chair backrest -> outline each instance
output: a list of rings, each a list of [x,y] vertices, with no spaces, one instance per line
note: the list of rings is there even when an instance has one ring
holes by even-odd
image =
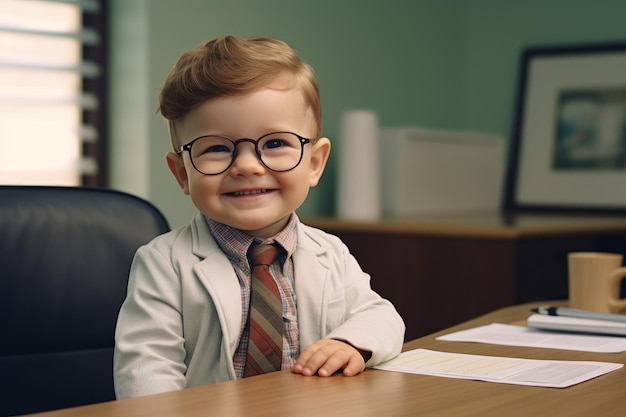
[[[73,187],[0,186],[0,398],[0,416],[29,413],[113,400],[112,362],[115,326],[119,309],[125,297],[129,270],[136,248],[169,229],[168,223],[156,207],[137,197],[109,189]]]

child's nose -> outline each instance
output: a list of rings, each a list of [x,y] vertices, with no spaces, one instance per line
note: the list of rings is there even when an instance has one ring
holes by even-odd
[[[257,155],[254,145],[250,143],[240,143],[237,148],[237,151],[234,157],[234,160],[229,171],[234,175],[245,175],[256,174],[265,172],[265,167],[260,160]]]

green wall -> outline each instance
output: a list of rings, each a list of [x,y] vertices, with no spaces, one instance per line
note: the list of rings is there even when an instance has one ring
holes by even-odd
[[[519,52],[527,45],[551,44],[626,39],[626,27],[623,22],[626,3],[618,0],[413,0],[291,0],[233,0],[225,1],[179,0],[112,0],[112,101],[113,162],[112,186],[144,196],[163,210],[173,226],[187,222],[195,210],[178,188],[165,165],[164,156],[168,149],[167,133],[163,122],[155,113],[158,90],[174,62],[182,52],[208,39],[225,34],[275,37],[286,41],[314,66],[320,82],[324,115],[323,133],[337,143],[340,114],[347,109],[364,108],[377,110],[382,126],[415,125],[433,128],[490,132],[510,138],[517,80]],[[332,215],[334,211],[336,157],[331,157],[330,165],[319,186],[313,190],[300,214]],[[144,149],[148,159],[140,158],[136,168],[124,150],[130,146],[136,153]],[[123,99],[138,94],[142,99]]]
[[[518,77],[519,54],[526,46],[575,44],[621,40],[626,42],[626,25],[623,20],[626,15],[626,2],[619,0],[526,0],[518,2],[511,0],[468,0],[467,29],[465,34],[467,47],[464,52],[467,66],[464,72],[466,91],[464,99],[464,128],[491,131],[510,136]]]

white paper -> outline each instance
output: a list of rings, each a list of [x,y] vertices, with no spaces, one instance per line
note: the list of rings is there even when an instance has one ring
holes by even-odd
[[[424,349],[415,349],[401,354],[396,358],[375,367],[382,370],[447,377],[452,378],[477,380],[500,383],[559,388],[563,388],[583,382],[623,367],[623,364],[617,363],[582,361],[561,361],[539,360],[474,355],[441,352]]]
[[[520,346],[569,350],[604,353],[616,353],[626,351],[626,338],[620,337],[556,332],[511,325],[494,323],[492,324],[478,327],[453,333],[438,337],[437,340],[465,342],[474,342],[513,346]]]

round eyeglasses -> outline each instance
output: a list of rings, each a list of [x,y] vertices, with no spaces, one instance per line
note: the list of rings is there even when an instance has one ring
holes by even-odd
[[[297,167],[302,160],[304,145],[311,142],[311,140],[291,132],[272,132],[262,136],[257,140],[246,138],[234,140],[224,136],[214,135],[201,136],[180,147],[178,154],[188,150],[192,164],[197,171],[206,175],[218,175],[229,169],[237,155],[237,146],[243,142],[249,142],[254,145],[256,154],[263,165],[272,171],[281,172],[289,171]]]

